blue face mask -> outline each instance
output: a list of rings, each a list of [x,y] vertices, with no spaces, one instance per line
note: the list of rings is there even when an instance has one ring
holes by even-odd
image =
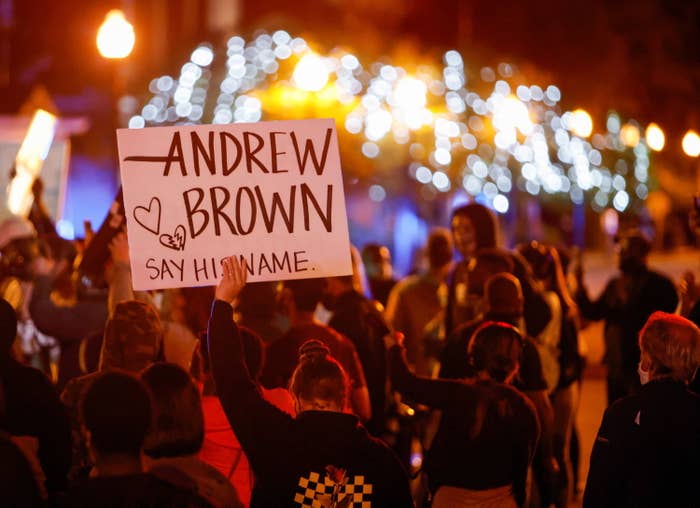
[[[642,366],[642,362],[640,361],[638,365],[638,373],[641,385],[646,385],[649,381],[649,375],[650,375],[649,371],[647,371],[643,370]]]

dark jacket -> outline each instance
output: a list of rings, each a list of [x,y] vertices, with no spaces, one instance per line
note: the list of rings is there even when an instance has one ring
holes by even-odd
[[[39,446],[38,451],[38,458],[46,477],[46,488],[49,494],[66,489],[68,471],[71,463],[71,431],[68,415],[52,385],[46,376],[39,370],[23,365],[8,357],[0,359],[0,379],[5,397],[6,421],[3,425],[9,434],[17,436],[29,436],[37,438]]]
[[[150,508],[211,508],[210,504],[200,497],[190,489],[176,486],[149,473],[90,478],[80,482],[70,490],[57,505],[62,508],[90,508],[99,506],[105,508],[131,508],[135,507]]]
[[[533,336],[538,336],[546,326],[551,318],[551,312],[547,303],[540,292],[536,289],[535,284],[528,265],[522,256],[504,250],[503,254],[509,256],[513,262],[514,268],[513,274],[518,278],[522,289],[524,301],[524,320],[527,333]],[[468,262],[461,261],[455,265],[448,279],[448,299],[445,314],[445,333],[448,337],[458,326],[476,317],[472,315],[464,315],[464,309],[460,310],[457,304],[456,286],[458,282],[468,278]]]
[[[375,436],[384,429],[387,370],[383,337],[389,333],[389,329],[382,315],[373,303],[355,290],[351,290],[342,294],[337,300],[329,326],[349,338],[355,346],[363,368],[370,396],[372,416],[366,426]]]
[[[354,415],[321,411],[304,411],[295,419],[264,400],[259,389],[250,376],[245,365],[239,331],[232,318],[232,309],[229,304],[216,300],[213,305],[208,334],[210,361],[218,395],[225,413],[249,460],[256,478],[250,507],[278,507],[306,503],[310,507],[312,500],[332,495],[334,481],[346,484],[339,486],[341,500],[354,491],[354,503],[371,502],[372,506],[393,507],[411,507],[412,503],[407,476],[397,458],[383,443],[370,437]]]
[[[62,389],[68,380],[83,374],[79,367],[79,351],[80,341],[88,336],[103,329],[108,316],[107,299],[98,297],[79,301],[74,306],[66,307],[56,305],[51,299],[52,281],[49,277],[41,276],[35,280],[29,309],[33,322],[41,332],[56,338],[61,346],[61,356],[59,368],[58,390]]]
[[[700,473],[700,396],[689,391],[683,383],[667,378],[651,381],[642,387],[639,393],[619,400],[606,410],[591,456],[589,475],[585,489],[583,506],[592,508],[607,507],[623,508],[628,507],[662,507],[687,508],[700,506],[700,491],[697,486]]]
[[[405,361],[403,348],[396,346],[389,351],[390,373],[393,387],[417,402],[442,410],[440,425],[424,465],[433,493],[441,486],[450,486],[467,489],[482,490],[511,485],[516,502],[521,506],[525,503],[527,470],[532,460],[539,435],[539,424],[534,406],[526,397],[510,386],[492,381],[464,381],[421,378],[411,374]]]
[[[640,356],[638,342],[638,334],[651,314],[655,311],[674,312],[678,304],[678,296],[673,283],[668,277],[645,268],[627,277],[615,277],[609,281],[601,295],[595,300],[591,300],[583,287],[577,294],[577,300],[582,316],[589,320],[605,320],[605,336],[617,335],[621,341],[622,367],[635,373]]]

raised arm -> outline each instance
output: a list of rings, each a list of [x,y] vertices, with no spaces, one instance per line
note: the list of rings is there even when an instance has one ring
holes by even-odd
[[[89,334],[102,329],[107,318],[107,303],[103,300],[82,300],[71,306],[59,306],[51,298],[53,280],[55,276],[52,262],[45,258],[41,257],[34,261],[32,267],[34,275],[34,284],[29,309],[33,321],[41,332],[55,337],[61,341],[72,340],[76,341],[81,340]]]
[[[251,378],[244,360],[243,347],[238,327],[233,320],[233,309],[231,304],[246,283],[246,267],[233,256],[222,261],[223,276],[216,289],[208,331],[208,350],[212,372],[218,396],[227,417],[254,469],[264,468],[275,457],[277,437],[282,438],[292,419],[289,415],[264,400],[257,385]]]
[[[443,409],[450,406],[454,406],[456,400],[464,400],[465,395],[469,395],[472,401],[476,401],[476,389],[469,386],[461,381],[425,378],[417,376],[410,372],[405,357],[405,350],[403,346],[403,334],[394,332],[385,336],[385,344],[388,350],[390,377],[393,388],[414,401],[418,403],[427,405],[437,409]]]

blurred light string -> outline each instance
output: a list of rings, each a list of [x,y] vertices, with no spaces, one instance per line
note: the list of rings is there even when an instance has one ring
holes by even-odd
[[[434,194],[460,189],[500,213],[507,213],[514,190],[532,195],[559,197],[581,205],[588,194],[591,207],[599,212],[609,207],[621,212],[641,204],[649,194],[649,149],[637,123],[631,120],[624,124],[614,111],[608,115],[604,130],[597,132],[589,114],[581,109],[566,112],[561,106],[562,93],[557,86],[527,84],[514,65],[506,63],[480,69],[474,83],[468,83],[463,57],[456,49],[445,52],[441,64],[419,66],[413,73],[400,66],[394,66],[382,61],[364,66],[356,55],[338,48],[323,56],[312,50],[305,40],[280,30],[271,34],[261,33],[249,41],[237,35],[227,41],[223,71],[213,68],[217,55],[211,44],[199,44],[176,77],[166,75],[155,78],[149,83],[150,99],[129,122],[130,128],[164,125],[222,124],[275,119],[280,106],[311,100],[344,114],[338,121],[349,134],[361,138],[361,152],[369,161],[382,157],[382,153],[402,146],[408,158],[408,176]],[[370,187],[370,198],[380,202],[387,194],[380,184]]]

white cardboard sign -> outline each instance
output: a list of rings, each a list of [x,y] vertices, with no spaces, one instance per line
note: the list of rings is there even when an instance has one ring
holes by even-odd
[[[352,274],[348,230],[337,136],[333,119],[238,124],[118,129],[117,135],[134,290],[215,285],[221,276],[220,262],[224,257],[236,254],[247,261],[249,281],[284,280]]]

